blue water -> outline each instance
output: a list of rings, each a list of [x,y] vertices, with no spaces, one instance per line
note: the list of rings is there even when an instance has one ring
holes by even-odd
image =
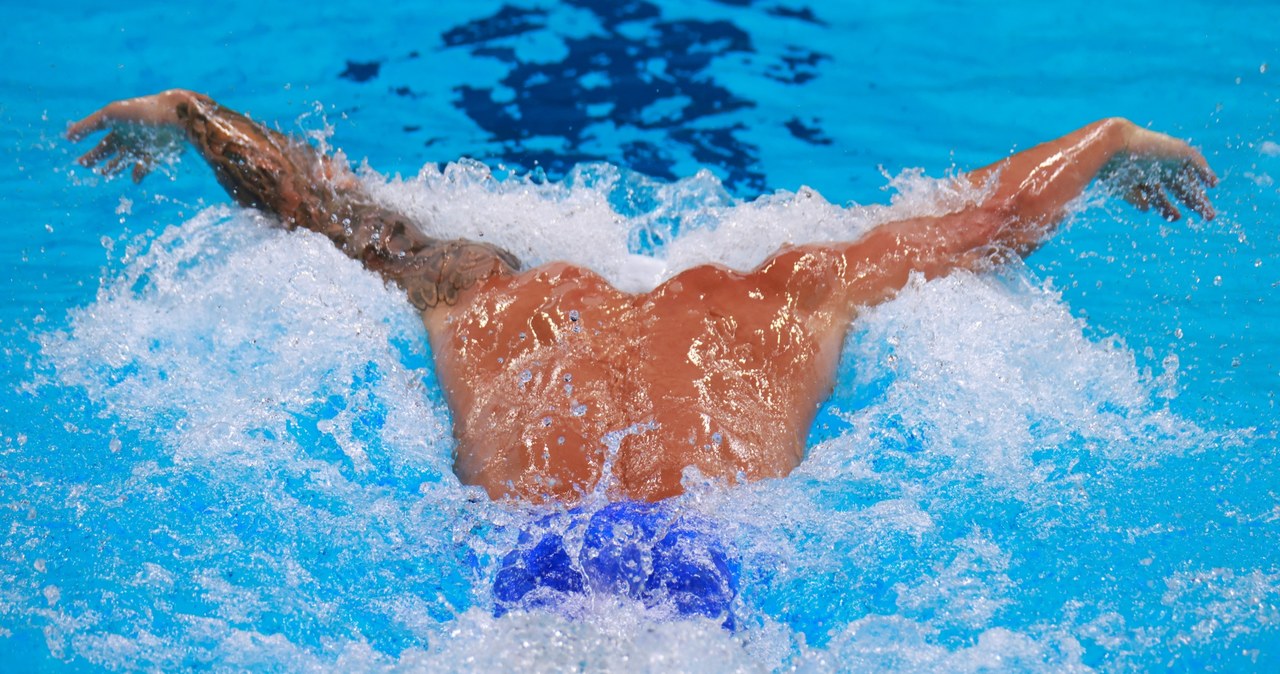
[[[1280,666],[1280,514],[1275,407],[1280,371],[1277,102],[1280,10],[1271,3],[1133,3],[1123,9],[1049,3],[1011,10],[1003,3],[806,4],[784,0],[535,3],[515,0],[388,7],[371,16],[356,3],[280,4],[0,7],[8,35],[0,45],[0,182],[8,244],[0,248],[4,377],[0,394],[0,658],[7,670],[509,670],[1270,671]],[[235,209],[192,155],[140,186],[97,178],[72,163],[80,150],[59,139],[66,123],[113,99],[175,86],[197,88],[292,133],[310,133],[369,166],[370,189],[439,229],[499,241],[530,262],[569,257],[634,288],[701,261],[751,266],[781,242],[849,238],[884,219],[946,207],[948,172],[973,168],[1101,117],[1119,115],[1193,141],[1219,172],[1218,220],[1165,223],[1094,191],[1059,235],[1025,262],[988,277],[960,275],[913,287],[854,323],[834,396],[815,424],[806,462],[789,478],[733,487],[693,480],[679,505],[715,522],[743,559],[738,633],[600,596],[559,612],[492,614],[492,577],[530,508],[489,502],[451,476],[449,424],[418,321],[403,298],[320,241]]]

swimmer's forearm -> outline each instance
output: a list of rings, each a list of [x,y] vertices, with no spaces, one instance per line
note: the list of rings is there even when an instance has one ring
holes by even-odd
[[[966,175],[978,187],[993,179],[992,192],[979,203],[950,214],[885,223],[855,242],[835,247],[820,244],[795,250],[796,263],[806,255],[818,258],[837,252],[834,261],[814,263],[821,267],[834,267],[841,282],[840,302],[846,305],[872,305],[892,297],[917,272],[930,279],[960,269],[982,270],[1012,253],[1026,255],[1044,241],[1067,213],[1068,204],[1103,172],[1121,196],[1143,209],[1155,207],[1169,220],[1180,216],[1170,195],[1207,219],[1215,215],[1204,190],[1217,181],[1202,156],[1183,141],[1141,128],[1123,119],[1106,119]],[[792,275],[784,265],[774,265],[786,280]]]
[[[1177,219],[1181,215],[1165,190],[1207,219],[1215,215],[1200,183],[1211,186],[1216,179],[1202,157],[1182,141],[1141,128],[1122,118],[1108,118],[1091,124],[1060,138],[1034,147],[966,175],[976,185],[983,185],[994,176],[994,192],[981,207],[1006,219],[1008,226],[1000,230],[1000,238],[992,243],[1023,254],[1037,247],[1067,215],[1069,205],[1106,169],[1125,159],[1156,164],[1149,175],[1131,185],[1122,185],[1130,191],[1123,196],[1144,210],[1155,206],[1167,220]]]
[[[982,207],[1001,213],[1009,222],[1002,232],[1008,240],[998,242],[1015,251],[1025,252],[1039,244],[1065,216],[1067,205],[1079,196],[1109,162],[1125,150],[1130,124],[1125,120],[1113,118],[1099,121],[1053,141],[1041,144],[971,173],[967,176],[975,185],[982,186],[995,174],[994,192]]]
[[[113,102],[69,127],[67,137],[74,142],[98,131],[108,131],[105,137],[79,160],[83,166],[102,165],[102,172],[111,176],[132,163],[134,181],[140,181],[155,163],[155,154],[164,144],[162,130],[180,132],[212,168],[220,183],[239,204],[274,213],[290,225],[316,229],[326,225],[325,208],[340,200],[339,191],[358,189],[358,183],[346,168],[301,143],[296,142],[194,91],[174,89],[152,95]]]
[[[840,268],[850,304],[874,305],[891,297],[905,285],[913,272],[931,279],[960,268],[980,270],[1011,252],[1025,254],[1041,243],[1064,216],[1066,207],[1125,146],[1124,120],[1102,120],[1056,140],[1032,148],[964,176],[980,188],[994,178],[993,192],[979,203],[951,214],[892,222],[877,227],[861,239],[842,248]]]
[[[79,160],[87,167],[102,162],[104,173],[114,174],[127,162],[134,162],[134,180],[141,180],[154,161],[155,139],[148,128],[180,131],[211,167],[224,188],[239,204],[273,213],[290,227],[302,227],[325,235],[344,253],[405,288],[412,303],[422,310],[442,304],[454,304],[460,292],[489,276],[513,272],[520,264],[514,256],[494,246],[462,240],[442,240],[427,236],[404,216],[376,203],[342,161],[323,155],[309,145],[272,130],[202,94],[178,89],[112,103],[68,128],[67,137],[74,141],[98,131],[109,130],[107,136]]]
[[[214,170],[226,190],[243,205],[269,210],[288,222],[324,234],[344,252],[404,287],[412,303],[421,310],[456,301],[458,293],[489,275],[512,272],[520,265],[514,256],[493,246],[462,240],[441,240],[426,236],[404,216],[372,202],[348,169],[304,144],[293,141],[197,93],[178,103],[176,113],[189,139]]]
[[[333,216],[350,200],[351,192],[359,192],[358,183],[345,167],[322,155],[309,146],[267,128],[201,94],[180,91],[174,96],[173,111],[175,124],[185,132],[187,139],[213,170],[220,184],[239,204],[274,213],[288,225],[315,230],[335,238],[339,226]]]

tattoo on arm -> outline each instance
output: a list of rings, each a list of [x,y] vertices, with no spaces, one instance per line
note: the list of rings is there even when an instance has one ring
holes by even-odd
[[[354,236],[341,245],[351,256],[362,260],[366,267],[395,280],[405,289],[411,302],[421,311],[441,303],[453,305],[461,291],[490,276],[514,273],[520,266],[519,260],[512,254],[496,246],[462,239],[443,240],[425,236],[405,217],[376,205],[360,204],[353,214],[351,231]]]
[[[303,227],[325,235],[346,254],[405,288],[412,303],[421,310],[455,303],[460,292],[490,275],[514,273],[521,264],[512,254],[495,246],[466,240],[442,240],[426,236],[404,216],[374,203],[348,171],[307,145],[273,131],[203,96],[178,105],[177,114],[189,139],[213,169],[220,183],[239,204],[277,214],[289,227]]]

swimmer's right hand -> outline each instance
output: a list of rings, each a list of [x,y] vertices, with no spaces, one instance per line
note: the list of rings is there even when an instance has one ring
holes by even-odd
[[[101,164],[99,171],[108,177],[116,175],[131,164],[133,182],[140,182],[156,165],[158,156],[175,153],[181,149],[184,138],[177,112],[178,105],[200,96],[193,92],[176,88],[153,95],[113,102],[81,120],[70,125],[66,133],[68,140],[75,142],[99,131],[108,130],[107,135],[93,148],[79,158],[78,162],[86,168]]]
[[[1124,146],[1113,161],[1102,172],[1102,177],[1118,195],[1142,211],[1154,208],[1168,221],[1178,220],[1182,214],[1175,203],[1181,202],[1206,220],[1215,218],[1215,212],[1205,190],[1216,185],[1217,178],[1202,154],[1180,139],[1137,126],[1126,120],[1116,119],[1123,127]]]

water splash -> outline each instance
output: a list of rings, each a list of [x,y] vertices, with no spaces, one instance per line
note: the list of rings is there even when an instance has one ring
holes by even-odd
[[[63,425],[42,438],[5,439],[0,495],[13,520],[0,550],[0,614],[10,642],[113,669],[198,667],[374,670],[583,669],[621,671],[705,664],[708,671],[789,670],[1074,671],[1138,661],[1127,654],[1154,643],[1167,661],[1218,638],[1225,648],[1251,648],[1275,619],[1249,610],[1280,595],[1270,572],[1199,551],[1219,525],[1189,526],[1178,516],[1215,514],[1212,501],[1153,497],[1204,469],[1188,461],[1242,442],[1239,436],[1200,427],[1168,410],[1178,373],[1144,373],[1119,338],[1093,339],[1051,286],[1015,266],[997,278],[962,274],[910,286],[897,300],[864,313],[849,337],[835,395],[819,416],[807,461],[788,478],[732,487],[691,477],[678,505],[708,518],[741,553],[740,633],[597,596],[575,622],[547,612],[491,615],[493,574],[522,526],[545,514],[529,506],[491,503],[452,476],[450,426],[417,318],[401,294],[309,232],[287,232],[251,212],[216,207],[119,253],[92,304],[72,312],[64,330],[40,335],[43,363],[30,386]],[[531,265],[562,257],[594,268],[625,289],[643,290],[689,266],[710,261],[750,269],[783,243],[850,239],[885,219],[949,211],[975,196],[952,182],[901,175],[891,206],[842,208],[805,189],[738,202],[707,174],[665,184],[607,165],[582,166],[561,183],[526,177],[499,179],[479,164],[461,161],[402,180],[363,175],[374,194],[422,221],[430,233],[481,239],[509,248]]]

